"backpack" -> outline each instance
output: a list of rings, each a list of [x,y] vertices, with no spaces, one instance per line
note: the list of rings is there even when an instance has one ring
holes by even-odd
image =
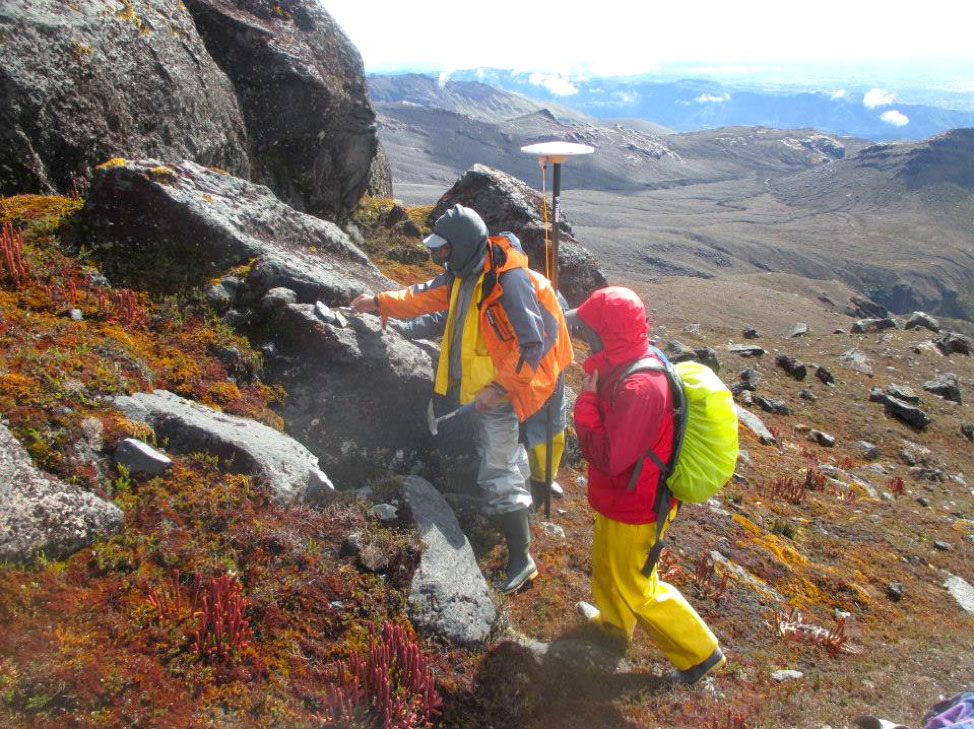
[[[685,502],[704,503],[729,481],[734,472],[738,455],[738,420],[731,392],[710,368],[698,362],[690,361],[674,365],[654,346],[653,351],[658,358],[642,358],[632,363],[618,380],[616,390],[627,377],[640,371],[660,371],[666,374],[674,406],[674,443],[670,459],[666,464],[649,448],[645,454],[660,470],[655,507],[657,515],[657,539],[642,570],[647,577],[652,573],[663,547],[662,534],[673,497]],[[640,457],[628,486],[629,490],[634,489],[645,461]]]

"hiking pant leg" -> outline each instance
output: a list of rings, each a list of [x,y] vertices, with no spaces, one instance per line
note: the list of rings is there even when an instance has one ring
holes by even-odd
[[[553,393],[544,406],[524,422],[524,438],[529,457],[531,470],[531,478],[536,481],[544,482],[546,474],[547,436],[547,417],[549,404],[553,409],[552,479],[556,479],[560,466],[565,443],[566,409],[565,386],[564,375],[561,375]]]
[[[631,638],[636,622],[644,628],[652,641],[678,670],[685,670],[706,660],[718,646],[718,641],[699,615],[675,587],[659,580],[656,569],[648,579],[641,572],[646,556],[656,539],[656,524],[631,525],[609,519],[599,514],[596,521],[596,533],[593,545],[593,596],[602,622],[624,632]]]
[[[519,430],[517,417],[510,403],[506,402],[494,410],[474,411],[474,425],[475,443],[479,458],[478,483],[486,500],[488,513],[499,514],[530,507],[532,502],[530,492],[526,485],[526,476],[528,472],[527,453],[518,440]]]

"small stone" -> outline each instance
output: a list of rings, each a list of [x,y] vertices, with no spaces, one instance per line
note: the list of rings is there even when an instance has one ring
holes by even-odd
[[[789,669],[774,671],[771,675],[772,679],[778,682],[796,681],[802,678],[804,674],[800,671]]]
[[[916,498],[916,502],[920,505],[924,507],[929,508],[930,504],[928,498],[921,496]]]
[[[881,450],[876,445],[866,441],[859,441],[859,446],[864,458],[871,461],[879,459],[882,455]]]
[[[266,292],[261,301],[261,309],[266,312],[270,312],[284,307],[297,302],[297,293],[289,288],[283,287],[275,287]]]
[[[974,443],[974,423],[968,422],[964,422],[961,426],[961,431],[962,435],[970,441]]]
[[[889,599],[895,602],[898,602],[904,598],[904,589],[902,583],[892,582],[887,585],[886,592]]]
[[[233,298],[229,292],[222,283],[217,283],[210,286],[206,292],[206,299],[208,304],[218,313],[226,312],[232,304]]]
[[[804,323],[797,323],[791,330],[787,335],[787,338],[793,338],[803,336],[808,333],[809,329],[808,325]]]
[[[776,358],[776,364],[797,380],[803,380],[807,374],[807,370],[806,366],[795,358],[791,356],[783,354],[779,354]]]
[[[564,528],[559,525],[549,521],[541,521],[541,529],[548,535],[560,539],[565,539],[566,535]]]
[[[700,334],[700,324],[689,324],[683,328],[683,331],[688,334],[696,335]]]
[[[395,506],[388,504],[377,504],[370,509],[369,513],[376,518],[383,522],[394,521],[398,515],[398,511]]]
[[[119,443],[114,452],[114,456],[117,463],[125,467],[129,473],[144,473],[150,476],[158,475],[166,471],[172,464],[172,459],[142,441],[132,438],[126,438]]]
[[[799,391],[799,397],[804,400],[811,402],[815,402],[818,400],[818,396],[814,394],[809,388],[804,388]]]
[[[745,339],[755,339],[759,337],[760,333],[757,329],[753,328],[747,328],[742,331],[742,337]]]
[[[952,551],[952,546],[948,543],[943,541],[937,540],[933,544],[936,550],[943,551]]]
[[[812,429],[809,433],[809,438],[823,447],[833,447],[835,444],[835,438],[831,435],[823,431]]]
[[[74,321],[82,321],[84,317],[83,316],[83,312],[77,308],[73,308],[69,310],[69,317]]]
[[[815,376],[826,385],[831,385],[835,383],[835,379],[828,369],[821,366],[816,366]]]

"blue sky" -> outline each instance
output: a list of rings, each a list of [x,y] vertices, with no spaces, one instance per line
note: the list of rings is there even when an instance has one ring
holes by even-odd
[[[974,3],[969,0],[929,0],[908,5],[906,11],[893,3],[827,0],[812,3],[695,0],[691,2],[577,2],[547,3],[504,0],[461,4],[421,1],[365,4],[360,0],[321,0],[361,52],[368,71],[385,71],[400,68],[447,70],[484,66],[575,75],[624,75],[666,70],[668,65],[693,63],[734,74],[776,61],[859,61],[867,59],[908,63],[910,58],[944,58],[944,74],[950,72],[950,59],[974,59]]]

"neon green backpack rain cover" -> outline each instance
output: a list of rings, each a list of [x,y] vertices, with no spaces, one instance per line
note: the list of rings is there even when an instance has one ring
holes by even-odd
[[[739,452],[738,421],[731,392],[710,368],[700,363],[691,361],[679,363],[673,366],[681,381],[687,414],[680,450],[667,483],[674,496],[683,501],[698,503],[704,502],[726,484],[734,473]]]
[[[645,358],[634,362],[620,378],[620,382],[633,373],[648,370],[662,371],[667,374],[673,398],[675,423],[673,453],[669,463],[665,464],[650,450],[646,454],[656,464],[662,475],[661,479],[675,498],[692,503],[701,503],[707,500],[728,482],[734,472],[739,451],[738,434],[738,420],[734,406],[732,393],[709,367],[693,360],[672,365],[660,351],[653,348],[659,359]],[[630,488],[634,488],[642,462],[634,473]]]

